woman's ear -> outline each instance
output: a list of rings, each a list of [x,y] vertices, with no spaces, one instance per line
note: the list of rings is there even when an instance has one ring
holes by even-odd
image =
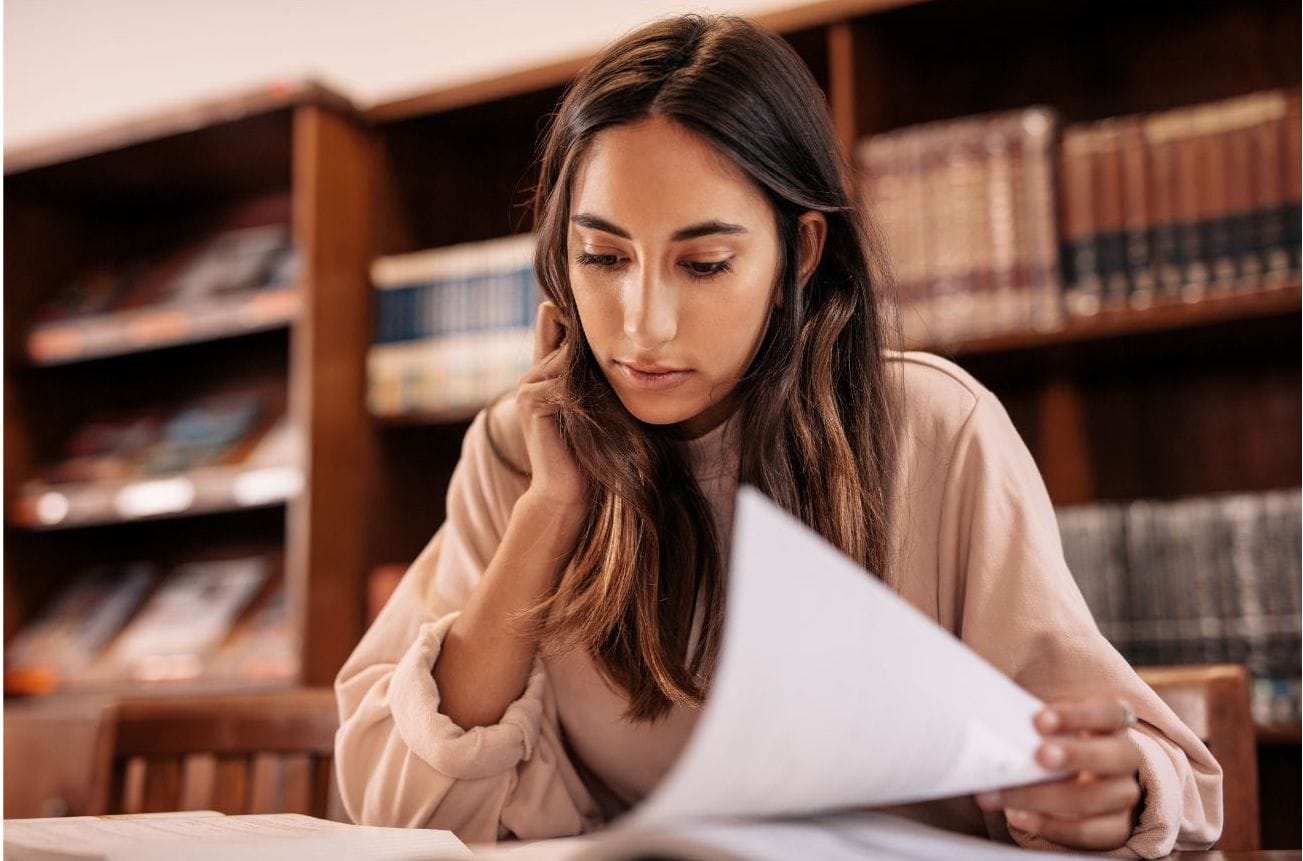
[[[827,223],[823,213],[811,210],[801,215],[798,220],[799,269],[798,287],[803,288],[819,264],[826,239]]]

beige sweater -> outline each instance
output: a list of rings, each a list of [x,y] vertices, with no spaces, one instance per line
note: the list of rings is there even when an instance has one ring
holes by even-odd
[[[483,411],[470,426],[448,492],[446,518],[335,680],[342,726],[336,738],[336,769],[345,809],[361,824],[453,829],[465,842],[540,838],[590,832],[643,797],[668,770],[692,728],[698,712],[681,708],[654,725],[623,721],[626,700],[601,677],[587,655],[537,661],[525,691],[496,725],[464,731],[439,711],[439,692],[431,673],[444,635],[489,563],[527,481],[502,465],[489,450]],[[1119,856],[1159,857],[1175,849],[1207,848],[1219,835],[1222,821],[1221,769],[1206,749],[1101,636],[1063,559],[1054,511],[1033,460],[996,397],[956,365],[923,353],[889,353],[887,367],[903,394],[892,543],[897,555],[890,586],[1028,691],[1046,701],[1108,693],[1131,701],[1142,722],[1130,732],[1142,756],[1146,800],[1139,827]],[[688,445],[694,472],[715,509],[721,535],[730,535],[737,455],[736,423],[730,420]],[[970,796],[901,808],[911,816],[945,827],[1046,849],[1052,845],[1007,826],[1000,814],[983,814]],[[528,463],[512,399],[492,411],[494,433],[517,463]]]

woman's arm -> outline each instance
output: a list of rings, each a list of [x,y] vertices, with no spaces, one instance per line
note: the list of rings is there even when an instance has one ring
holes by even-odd
[[[515,504],[505,536],[481,580],[444,639],[433,674],[441,694],[441,711],[464,729],[498,723],[509,704],[524,693],[537,650],[537,641],[514,629],[510,621],[515,614],[527,609],[549,594],[567,562],[582,527],[583,509],[553,504],[527,491]]]

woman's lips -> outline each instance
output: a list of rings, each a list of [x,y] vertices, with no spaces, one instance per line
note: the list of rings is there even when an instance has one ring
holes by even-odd
[[[659,391],[672,388],[680,384],[692,373],[691,369],[667,370],[651,372],[620,362],[616,362],[617,366],[629,382],[636,388]]]

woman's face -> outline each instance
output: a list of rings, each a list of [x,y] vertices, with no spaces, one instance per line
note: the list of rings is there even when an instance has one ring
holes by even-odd
[[[569,276],[578,312],[590,349],[624,406],[638,419],[657,426],[679,423],[694,437],[720,423],[731,410],[730,396],[757,349],[772,305],[780,255],[774,211],[760,190],[734,164],[698,136],[662,116],[609,128],[596,135],[572,185],[567,247]]]

